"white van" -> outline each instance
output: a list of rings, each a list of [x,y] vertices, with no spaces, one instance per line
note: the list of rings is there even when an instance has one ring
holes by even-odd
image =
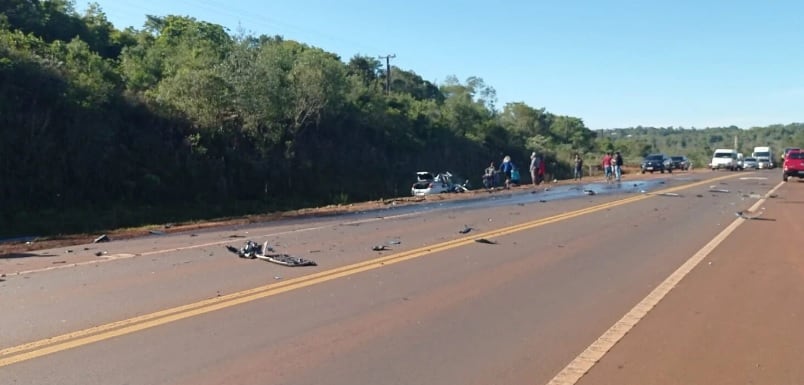
[[[726,169],[734,171],[738,168],[738,154],[736,150],[732,149],[715,149],[710,165],[712,170],[722,169]]]

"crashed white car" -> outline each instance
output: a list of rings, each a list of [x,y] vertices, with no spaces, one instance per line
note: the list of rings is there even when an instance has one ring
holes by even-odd
[[[437,194],[451,192],[462,192],[466,190],[465,186],[453,183],[452,180],[453,176],[451,173],[447,172],[435,174],[425,171],[419,171],[417,174],[417,182],[412,185],[411,190],[411,194],[414,196],[421,196],[433,194]]]

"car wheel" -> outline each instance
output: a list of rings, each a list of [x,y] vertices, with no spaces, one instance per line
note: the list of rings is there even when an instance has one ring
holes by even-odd
[[[788,180],[788,176],[785,174],[783,174],[783,182],[787,182]]]

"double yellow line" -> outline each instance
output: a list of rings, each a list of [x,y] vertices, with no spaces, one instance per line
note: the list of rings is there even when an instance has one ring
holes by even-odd
[[[120,321],[94,327],[0,350],[0,367],[124,335],[249,302],[370,270],[470,244],[476,239],[502,236],[569,219],[646,199],[658,194],[674,192],[734,177],[733,174],[658,191],[652,194],[642,194],[627,198],[553,216],[428,246],[300,277],[281,282],[210,299]]]

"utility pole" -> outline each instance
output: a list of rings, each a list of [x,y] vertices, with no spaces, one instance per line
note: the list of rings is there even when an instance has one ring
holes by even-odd
[[[386,62],[386,94],[390,94],[391,69],[390,66],[390,59],[394,58],[397,56],[394,54],[391,55],[381,56],[378,57],[381,59],[385,58]]]

